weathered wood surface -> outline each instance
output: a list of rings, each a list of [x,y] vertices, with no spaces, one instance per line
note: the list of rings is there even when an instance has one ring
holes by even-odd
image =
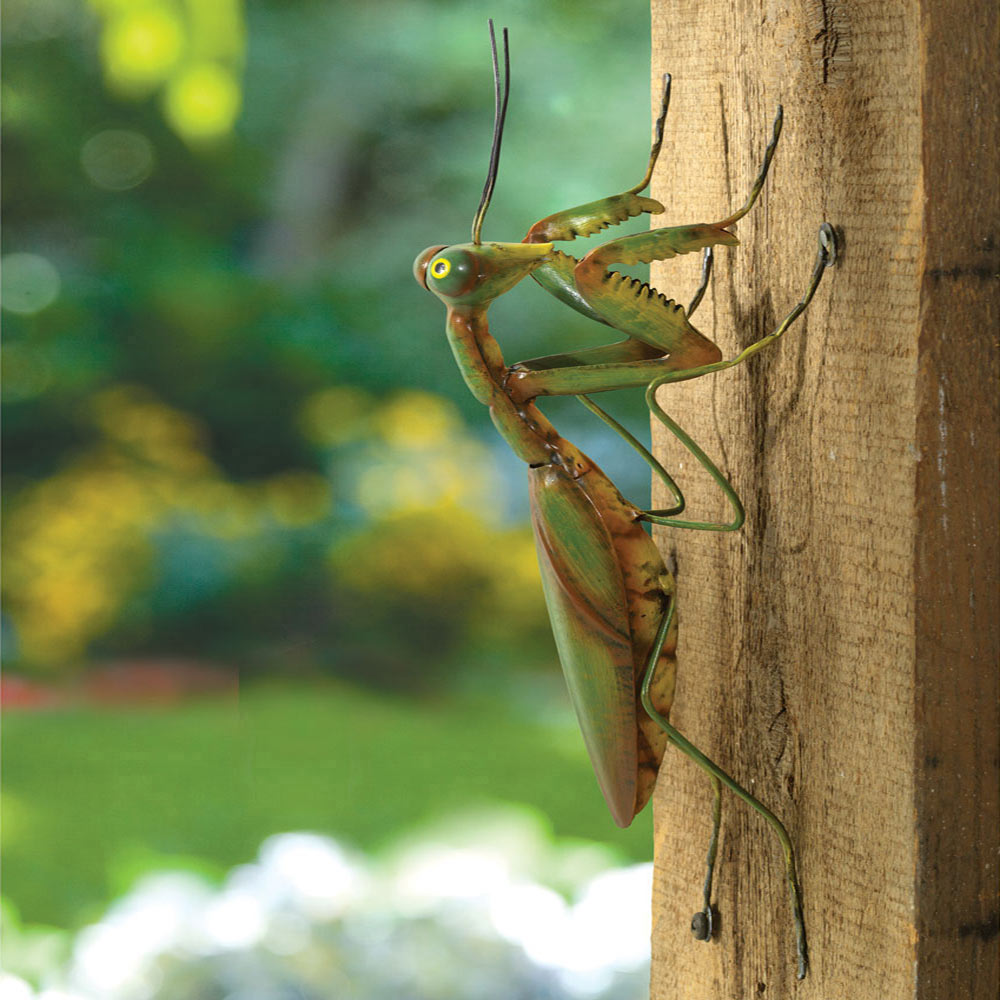
[[[653,0],[653,94],[664,71],[673,73],[673,101],[652,193],[668,207],[659,224],[712,221],[743,201],[767,141],[776,104],[785,105],[785,128],[764,198],[736,228],[744,246],[720,251],[715,279],[695,323],[729,355],[771,330],[807,285],[820,222],[830,220],[841,235],[841,261],[786,339],[739,369],[662,390],[664,407],[719,461],[747,503],[748,521],[741,535],[665,530],[656,536],[678,568],[681,640],[675,724],[783,817],[798,847],[812,966],[804,983],[796,982],[791,928],[779,848],[764,822],[727,794],[716,893],[720,916],[718,941],[699,944],[687,928],[699,900],[712,796],[706,777],[676,751],[668,751],[657,786],[652,995],[657,1000],[802,997],[820,1000],[994,1000],[998,993],[998,662],[1000,658],[998,357],[1000,242],[1000,156],[997,7],[986,0],[771,0]],[[657,434],[657,453],[682,474],[691,517],[726,516],[724,500],[671,438]],[[656,268],[653,284],[681,301],[695,288],[697,261],[683,258]]]

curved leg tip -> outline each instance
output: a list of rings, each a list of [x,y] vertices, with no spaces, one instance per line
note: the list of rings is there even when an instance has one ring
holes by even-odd
[[[691,921],[691,928],[693,936],[698,940],[703,941],[708,941],[712,939],[713,922],[711,908],[706,908],[705,910],[699,911],[694,914]]]
[[[835,233],[833,228],[828,222],[824,222],[819,229],[819,241],[821,249],[825,257],[825,266],[828,267],[835,265],[837,258],[837,243]]]
[[[797,942],[797,978],[802,981],[807,975],[809,964],[808,950],[803,928]]]

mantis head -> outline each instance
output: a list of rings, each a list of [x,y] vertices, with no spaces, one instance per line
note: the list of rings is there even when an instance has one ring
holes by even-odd
[[[495,87],[495,114],[493,140],[487,177],[479,206],[472,225],[472,242],[467,244],[428,247],[414,261],[414,276],[422,286],[435,294],[450,307],[455,305],[485,307],[550,257],[552,250],[552,243],[539,244],[482,242],[480,238],[481,228],[495,185],[509,90],[509,52],[507,42],[507,28],[503,29],[505,73],[502,90],[493,22],[489,20]]]
[[[414,276],[419,283],[449,305],[485,306],[512,287],[551,256],[552,243],[533,244],[488,242],[461,244],[448,247],[432,246],[423,251],[414,261]]]

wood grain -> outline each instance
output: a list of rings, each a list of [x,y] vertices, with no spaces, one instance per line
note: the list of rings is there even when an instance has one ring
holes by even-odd
[[[680,633],[676,725],[783,818],[798,846],[812,964],[809,978],[798,984],[780,851],[766,824],[731,796],[725,797],[717,892],[719,939],[696,943],[687,927],[699,900],[711,805],[710,783],[681,754],[668,750],[657,785],[652,998],[994,999],[998,994],[997,912],[1000,611],[998,353],[1000,246],[1000,86],[996,5],[980,0],[843,1],[653,0],[653,103],[664,71],[673,73],[673,101],[652,194],[668,207],[658,225],[712,221],[741,203],[754,177],[778,102],[785,106],[785,128],[764,197],[737,229],[743,246],[720,252],[715,279],[695,322],[728,356],[772,330],[808,283],[819,224],[828,219],[840,234],[841,254],[809,310],[781,342],[737,369],[663,390],[661,403],[720,463],[747,504],[747,525],[740,535],[664,530],[657,541],[678,566]],[[656,434],[657,453],[682,479],[692,517],[726,516],[724,500],[672,439]],[[654,270],[654,285],[682,302],[696,286],[697,260],[676,260]]]

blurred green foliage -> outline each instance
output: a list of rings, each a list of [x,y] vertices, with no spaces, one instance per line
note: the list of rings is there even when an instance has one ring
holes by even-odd
[[[595,2],[260,2],[172,0],[9,0],[4,10],[5,397],[8,663],[25,670],[65,673],[104,657],[171,653],[230,660],[263,672],[321,668],[376,683],[426,689],[480,661],[533,665],[553,656],[524,522],[523,476],[465,390],[447,350],[440,306],[411,281],[411,258],[428,243],[463,237],[478,199],[492,126],[492,87],[484,20],[491,15],[511,29],[513,86],[508,135],[487,234],[514,239],[542,214],[631,184],[645,159],[649,110],[645,60],[648,10],[639,1],[614,8]],[[532,286],[494,307],[496,327],[511,357],[548,353],[602,335]],[[566,412],[599,461],[604,433]],[[491,649],[489,658],[469,657],[469,642]]]

